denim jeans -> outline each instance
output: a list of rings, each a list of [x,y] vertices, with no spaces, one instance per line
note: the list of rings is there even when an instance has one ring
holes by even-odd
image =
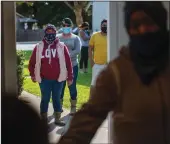
[[[76,85],[78,74],[78,65],[77,65],[73,67],[73,74],[74,76],[72,85],[69,86],[68,89],[69,87],[70,96],[72,100],[76,100],[77,98],[77,89]],[[63,99],[64,95],[65,88],[66,84],[66,80],[63,85],[63,87],[61,95],[61,99]]]
[[[38,85],[40,85],[41,95],[42,96],[40,106],[40,112],[43,113],[47,113],[48,111],[48,106],[50,101],[51,95],[52,92],[52,97],[53,107],[55,112],[60,112],[62,111],[60,101],[61,91],[62,93],[63,82],[59,82],[56,80],[52,80],[42,79],[42,82]]]

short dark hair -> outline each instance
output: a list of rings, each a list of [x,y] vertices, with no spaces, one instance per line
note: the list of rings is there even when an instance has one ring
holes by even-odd
[[[78,27],[82,28],[85,27],[89,27],[89,23],[88,22],[84,22]]]
[[[104,18],[101,22],[101,25],[106,22],[107,24],[107,20],[105,19]]]
[[[70,27],[73,26],[73,23],[71,19],[69,18],[64,18],[62,21],[62,25],[64,26],[66,24],[70,26]]]

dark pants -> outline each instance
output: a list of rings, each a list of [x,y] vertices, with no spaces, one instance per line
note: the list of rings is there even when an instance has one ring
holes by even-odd
[[[81,51],[80,64],[80,69],[84,69],[83,68],[84,65],[84,68],[88,68],[88,47],[86,47],[82,46]]]
[[[78,74],[78,65],[77,65],[73,67],[73,74],[74,76],[72,85],[69,86],[68,89],[69,87],[70,96],[72,100],[76,100],[77,98],[77,89],[76,85]],[[63,87],[61,95],[61,99],[63,99],[64,95],[65,88],[66,84],[66,80],[63,85]]]
[[[53,107],[55,112],[60,112],[62,111],[60,102],[60,98],[63,86],[63,82],[59,82],[56,80],[52,80],[42,79],[42,82],[38,85],[40,85],[41,94],[42,96],[40,106],[40,112],[43,113],[47,113],[48,111],[48,106],[50,101],[51,95],[52,92],[52,97]]]

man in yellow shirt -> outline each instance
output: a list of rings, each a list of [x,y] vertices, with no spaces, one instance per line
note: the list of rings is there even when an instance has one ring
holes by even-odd
[[[92,79],[90,93],[93,91],[93,87],[95,86],[96,80],[101,71],[106,67],[107,61],[107,20],[103,19],[105,20],[102,20],[101,25],[101,31],[94,33],[91,38],[89,42],[89,57],[92,69]]]

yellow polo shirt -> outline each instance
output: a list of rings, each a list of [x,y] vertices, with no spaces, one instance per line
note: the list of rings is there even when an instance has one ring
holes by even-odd
[[[102,65],[107,63],[107,36],[104,36],[100,33],[102,32],[97,32],[93,34],[89,42],[89,45],[94,47],[94,63]]]

